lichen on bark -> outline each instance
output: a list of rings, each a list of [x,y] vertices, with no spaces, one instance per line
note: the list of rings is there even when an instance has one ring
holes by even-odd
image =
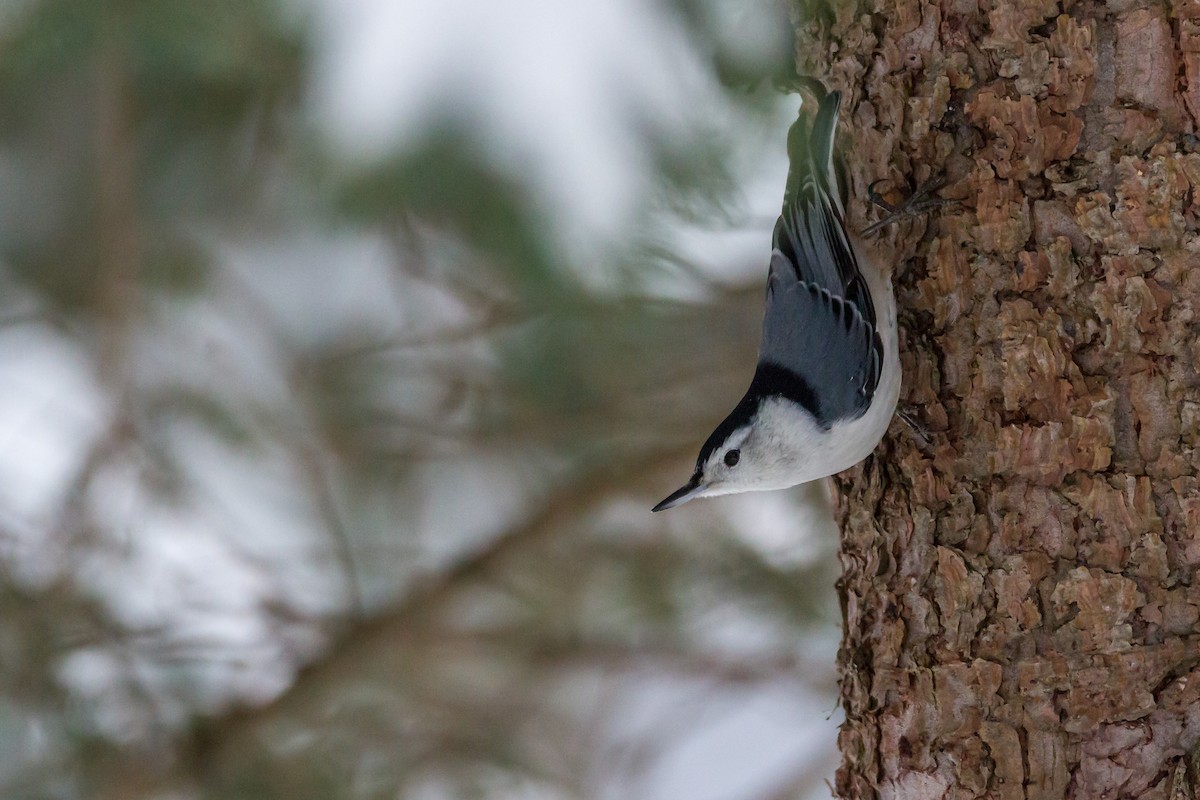
[[[871,460],[839,477],[844,638],[839,660],[844,722],[836,793],[846,798],[1072,798],[1193,796],[1189,756],[1200,740],[1200,494],[1196,450],[1200,436],[1200,218],[1193,200],[1200,170],[1200,2],[943,2],[863,0],[798,20],[798,67],[845,91],[852,196],[862,198],[878,179],[899,193],[942,173],[950,179],[942,194],[957,201],[930,218],[886,230],[877,246],[898,259],[897,292],[901,312],[904,397],[931,433],[928,446],[898,423]],[[860,202],[851,212],[852,223],[865,227],[870,211]]]

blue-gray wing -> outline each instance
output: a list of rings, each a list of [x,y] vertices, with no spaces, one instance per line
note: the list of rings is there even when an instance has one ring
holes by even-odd
[[[882,371],[883,347],[876,329],[876,311],[846,228],[834,152],[834,143],[841,93],[831,92],[821,97],[811,129],[801,115],[788,133],[790,167],[782,211],[775,227],[759,363],[777,368],[769,372],[784,376],[784,393],[798,398],[810,397],[811,410],[824,425],[861,416],[869,405]]]
[[[777,250],[772,256],[760,353],[759,375],[775,375],[776,391],[802,402],[826,428],[836,422],[857,418],[867,411],[882,369],[882,346],[873,323],[867,320],[856,305],[815,282],[799,280],[793,265]]]

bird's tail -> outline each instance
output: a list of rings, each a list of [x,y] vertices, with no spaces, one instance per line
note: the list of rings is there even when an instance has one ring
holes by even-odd
[[[790,164],[784,199],[784,207],[794,206],[802,194],[824,193],[830,196],[838,205],[839,216],[844,216],[844,181],[835,150],[835,142],[841,99],[840,91],[828,91],[821,82],[814,78],[803,77],[798,79],[799,85],[809,90],[818,102],[818,109],[810,124],[806,113],[802,113],[789,129],[787,146]]]
[[[809,79],[805,86],[815,95],[818,105],[815,115],[802,113],[788,132],[788,149],[790,164],[782,211],[774,230],[772,248],[784,257],[779,263],[792,266],[790,279],[826,289],[848,300],[874,321],[872,299],[861,272],[845,221],[846,198],[844,194],[847,184],[835,140],[842,93],[827,91],[819,81]]]

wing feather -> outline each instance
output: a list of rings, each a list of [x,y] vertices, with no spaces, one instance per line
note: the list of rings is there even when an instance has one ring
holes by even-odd
[[[790,166],[783,208],[775,227],[759,361],[790,373],[815,396],[816,416],[823,425],[859,417],[867,410],[882,371],[883,349],[876,327],[876,312],[846,228],[835,161],[834,144],[840,100],[838,91],[821,97],[818,110],[810,128],[802,115],[792,126],[788,138]]]

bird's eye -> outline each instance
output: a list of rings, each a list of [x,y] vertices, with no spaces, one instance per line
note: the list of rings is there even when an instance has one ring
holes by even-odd
[[[729,467],[733,467],[739,462],[740,456],[740,451],[736,449],[732,449],[725,454],[724,459],[724,463]]]

